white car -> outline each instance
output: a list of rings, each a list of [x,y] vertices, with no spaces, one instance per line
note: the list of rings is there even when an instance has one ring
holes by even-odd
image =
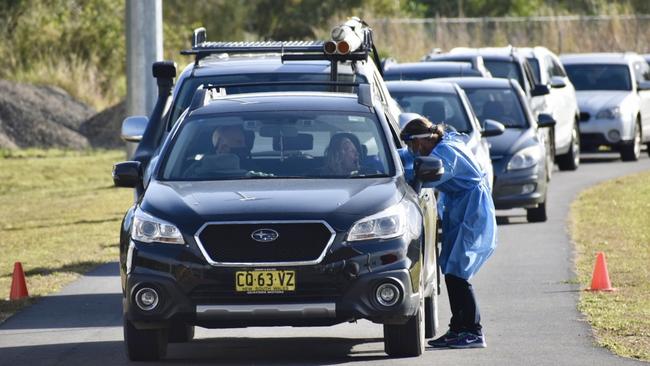
[[[582,150],[596,150],[601,146],[607,146],[619,151],[623,161],[635,161],[640,157],[641,143],[650,143],[650,67],[641,56],[635,53],[593,53],[585,54],[562,55],[561,60],[576,90],[580,111],[580,126]]]
[[[523,53],[530,63],[538,83],[549,86],[550,93],[540,97],[544,99],[545,113],[550,114],[557,121],[553,131],[555,146],[555,160],[560,170],[577,170],[580,160],[580,140],[579,111],[575,88],[568,77],[558,57],[545,47],[535,47],[533,48],[518,48],[519,52]]]

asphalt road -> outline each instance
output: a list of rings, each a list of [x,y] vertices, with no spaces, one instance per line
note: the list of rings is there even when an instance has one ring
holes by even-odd
[[[303,328],[255,328],[224,330],[197,329],[197,339],[190,343],[170,345],[164,364],[211,364],[258,365],[267,364],[326,365],[346,363],[364,365],[432,365],[436,364],[491,365],[621,365],[644,364],[615,356],[607,351],[594,346],[590,328],[575,308],[580,289],[573,282],[573,248],[567,235],[567,217],[570,203],[581,190],[602,180],[650,169],[650,160],[645,152],[640,162],[623,163],[614,155],[590,156],[577,172],[555,172],[549,191],[549,221],[541,224],[527,224],[524,210],[499,211],[499,245],[493,257],[473,281],[478,296],[488,348],[477,350],[428,350],[420,358],[390,359],[383,353],[382,326],[363,321],[331,327]],[[117,264],[111,263],[95,270],[68,286],[59,294],[45,298],[0,325],[0,365],[116,365],[127,364],[122,342],[121,305]],[[449,313],[444,289],[440,301],[441,332],[445,331]]]

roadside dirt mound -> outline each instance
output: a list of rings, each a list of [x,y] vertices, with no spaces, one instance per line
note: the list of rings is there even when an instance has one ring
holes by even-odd
[[[117,148],[124,147],[125,142],[121,140],[120,135],[122,122],[126,115],[126,101],[122,102],[104,110],[92,117],[88,120],[81,124],[79,130],[88,140],[92,147],[107,148]]]
[[[0,80],[0,148],[33,147],[53,147],[78,149],[88,147],[88,139],[77,131],[81,124],[93,115],[95,111],[91,108],[77,101],[61,89],[47,86],[37,86]]]

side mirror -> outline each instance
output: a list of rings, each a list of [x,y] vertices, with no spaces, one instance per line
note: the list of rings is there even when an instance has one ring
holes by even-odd
[[[419,114],[417,113],[405,112],[407,113],[402,113],[398,116],[400,128],[402,128],[409,122],[414,119],[423,117]]]
[[[551,78],[550,83],[551,88],[562,88],[566,87],[566,84],[563,78],[561,77],[555,76]]]
[[[128,117],[123,121],[121,131],[121,138],[128,142],[139,142],[141,141],[147,126],[148,122],[148,118],[145,116],[132,116]]]
[[[484,128],[481,132],[481,136],[483,137],[487,137],[496,136],[503,134],[505,130],[505,126],[501,123],[497,121],[489,119],[484,120]]]
[[[113,166],[113,170],[112,174],[114,185],[117,187],[135,188],[137,186],[141,183],[142,176],[141,171],[141,163],[137,161],[127,161],[125,162],[117,163]]]
[[[537,85],[536,84],[531,92],[531,94],[533,97],[537,96],[541,96],[550,94],[550,89],[548,85],[544,85],[538,84]]]
[[[556,121],[551,115],[543,113],[538,114],[538,127],[544,128],[548,128],[553,127],[556,125]]]
[[[650,90],[650,82],[648,81],[641,81],[637,83],[637,90],[639,91]]]
[[[438,181],[444,173],[444,168],[441,160],[433,157],[417,157],[414,162],[414,166],[415,178],[422,183]]]

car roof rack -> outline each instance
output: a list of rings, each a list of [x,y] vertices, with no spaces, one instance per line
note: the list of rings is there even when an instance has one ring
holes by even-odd
[[[332,29],[332,39],[327,41],[269,41],[247,42],[207,42],[206,29],[202,27],[194,30],[192,38],[192,49],[180,51],[182,55],[195,55],[195,66],[198,66],[202,59],[214,54],[240,54],[263,53],[280,53],[282,61],[310,61],[323,60],[331,62],[330,75],[331,81],[338,81],[338,62],[355,61],[366,61],[372,51],[374,61],[380,73],[382,73],[379,56],[373,41],[373,32],[369,26],[358,18],[354,17],[344,23]]]
[[[338,87],[357,87],[357,97],[358,103],[368,107],[372,107],[374,97],[371,85],[367,83],[351,82],[325,81],[277,81],[275,82],[262,82],[240,83],[210,84],[200,85],[197,89],[192,99],[189,109],[192,111],[208,104],[211,101],[226,96],[226,88],[241,87],[274,86],[294,86],[299,85],[310,86],[331,86],[336,92]]]

